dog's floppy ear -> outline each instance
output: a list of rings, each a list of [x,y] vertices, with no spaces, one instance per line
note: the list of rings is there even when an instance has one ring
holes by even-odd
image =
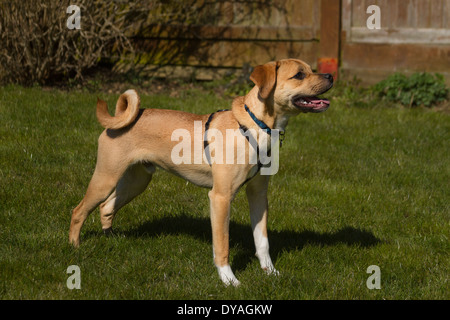
[[[278,62],[270,62],[263,65],[259,65],[255,67],[249,79],[254,82],[259,89],[259,94],[263,99],[267,99],[274,88],[276,83],[276,77],[278,66]]]

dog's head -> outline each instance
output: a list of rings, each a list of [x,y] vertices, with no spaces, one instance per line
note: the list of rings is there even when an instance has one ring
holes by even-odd
[[[333,86],[333,78],[331,74],[321,74],[313,73],[310,66],[301,60],[293,59],[287,59],[260,65],[255,67],[250,77],[259,90],[259,98],[268,106],[273,107],[275,112],[279,111],[283,113],[296,114],[300,112],[322,112],[329,108],[329,100],[316,97],[326,92]]]

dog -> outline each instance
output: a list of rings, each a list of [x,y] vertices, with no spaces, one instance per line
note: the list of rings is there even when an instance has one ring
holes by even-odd
[[[272,132],[284,133],[290,117],[307,112],[317,113],[325,111],[330,105],[329,100],[316,97],[333,87],[333,75],[314,73],[308,64],[298,59],[285,59],[256,66],[249,77],[255,85],[246,95],[233,100],[231,110],[200,115],[180,111],[156,109],[140,109],[140,99],[136,91],[128,90],[120,96],[117,102],[114,117],[109,114],[106,102],[98,99],[96,113],[98,121],[105,129],[98,139],[98,153],[96,167],[84,197],[72,213],[68,240],[77,248],[80,244],[80,231],[88,215],[99,205],[102,228],[106,233],[111,232],[113,219],[119,209],[145,190],[158,166],[199,186],[210,188],[209,194],[214,263],[224,285],[240,285],[229,264],[229,223],[231,202],[241,187],[245,184],[257,257],[263,270],[268,274],[280,274],[275,268],[270,257],[267,229],[268,209],[267,191],[270,175],[261,173],[261,161],[250,161],[252,155],[258,158],[257,149],[263,149],[270,154],[273,143],[268,143]],[[189,134],[190,143],[200,142],[200,147],[190,155],[190,159],[208,152],[208,132],[212,130],[224,134],[231,129],[241,133],[234,136],[232,145],[223,147],[222,152],[234,151],[232,160],[225,163],[217,161],[188,162],[174,163],[173,158],[177,140],[173,138],[173,132],[180,129]],[[245,146],[244,161],[238,164],[237,154],[241,149]],[[200,131],[194,127],[196,123],[205,125]],[[216,147],[214,152],[221,151],[220,147]],[[189,161],[189,154],[183,154]]]

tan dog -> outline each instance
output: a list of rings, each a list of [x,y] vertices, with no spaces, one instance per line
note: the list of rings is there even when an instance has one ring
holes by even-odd
[[[197,115],[180,111],[153,109],[139,109],[140,103],[137,93],[132,89],[119,96],[114,117],[110,116],[105,101],[97,100],[97,119],[106,128],[99,138],[97,164],[85,196],[78,206],[73,210],[69,235],[70,242],[78,248],[80,241],[80,230],[88,215],[99,205],[103,231],[111,230],[113,218],[119,209],[145,190],[157,167],[178,175],[197,185],[212,188],[209,193],[213,242],[214,261],[222,281],[226,284],[239,284],[229,265],[229,219],[231,202],[242,185],[246,183],[246,192],[249,203],[252,228],[256,250],[261,266],[267,273],[278,274],[271,261],[267,233],[267,222],[268,210],[267,191],[270,175],[263,175],[260,170],[263,166],[260,161],[251,163],[251,156],[259,157],[260,148],[270,155],[273,144],[269,143],[271,133],[284,131],[290,117],[303,112],[322,112],[330,106],[328,100],[314,97],[329,90],[334,83],[331,74],[314,74],[309,65],[300,60],[286,59],[255,67],[250,78],[256,85],[246,96],[236,98],[232,104],[232,110],[208,115]],[[196,161],[207,153],[211,156],[213,151],[206,150],[209,132],[213,130],[225,135],[232,130],[242,134],[236,134],[221,147],[217,144],[214,153],[232,151],[232,161]],[[182,153],[189,162],[174,163],[174,150],[180,145],[174,133],[178,130],[190,134],[184,138],[195,145],[191,155]],[[246,157],[245,162],[239,162],[236,156],[241,150]],[[202,123],[202,130],[198,131],[198,123]]]

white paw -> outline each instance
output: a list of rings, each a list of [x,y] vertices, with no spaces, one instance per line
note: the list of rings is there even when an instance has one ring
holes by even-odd
[[[261,268],[264,270],[267,275],[273,275],[278,276],[280,275],[279,271],[275,269],[273,265],[272,266],[264,267]]]
[[[278,276],[280,273],[275,268],[268,253],[264,254],[257,254],[255,255],[259,258],[261,267],[265,272],[268,275],[274,275]]]
[[[231,284],[232,285],[236,287],[240,285],[240,283],[234,275],[229,265],[224,265],[226,266],[218,267],[217,267],[220,279],[221,279],[223,283],[227,286]]]

